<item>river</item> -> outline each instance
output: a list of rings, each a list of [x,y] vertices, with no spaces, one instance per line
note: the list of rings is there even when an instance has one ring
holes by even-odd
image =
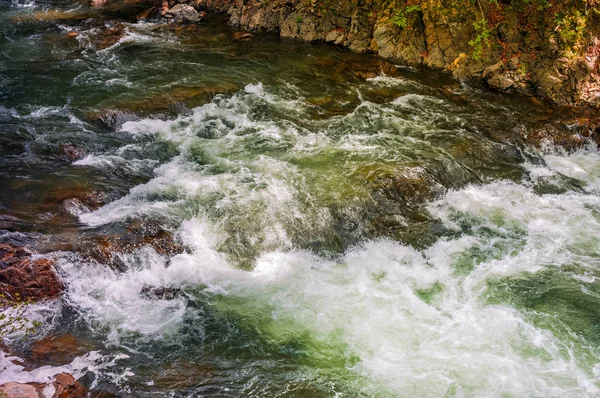
[[[592,142],[569,152],[551,145],[534,146],[525,137],[536,131],[569,132],[564,113],[540,101],[490,92],[475,84],[459,83],[441,72],[391,65],[373,56],[349,53],[331,46],[282,41],[270,34],[256,34],[253,41],[232,40],[233,30],[216,15],[197,25],[176,26],[156,20],[137,22],[126,6],[98,9],[73,1],[0,1],[0,223],[2,240],[27,244],[54,257],[66,290],[60,300],[31,305],[27,316],[44,322],[33,337],[9,336],[10,343],[25,352],[32,340],[66,332],[85,342],[87,350],[69,364],[52,364],[35,373],[4,360],[0,380],[34,381],[56,368],[76,373],[94,391],[125,397],[590,397],[600,396],[600,153]],[[183,250],[166,254],[145,244],[104,263],[85,255],[84,248],[121,233],[133,224],[168,232]],[[93,192],[102,202],[100,206],[59,207],[60,192]],[[82,155],[69,160],[64,148],[76,148]]]

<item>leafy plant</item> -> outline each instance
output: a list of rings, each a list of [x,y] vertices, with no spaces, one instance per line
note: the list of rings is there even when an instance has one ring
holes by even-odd
[[[397,11],[392,15],[391,20],[392,23],[402,29],[403,29],[407,26],[408,18],[408,14],[421,11],[420,5],[413,5],[411,6],[407,6]]]
[[[479,60],[483,54],[484,47],[488,45],[491,34],[491,29],[488,29],[488,24],[486,19],[482,17],[482,19],[475,21],[473,25],[477,34],[473,40],[469,41],[469,45],[473,48],[473,52],[472,56],[474,60]]]
[[[26,316],[26,307],[33,303],[31,299],[22,300],[19,294],[16,293],[9,305],[9,307],[0,314],[0,338],[16,332],[23,331],[27,334],[33,333],[41,324],[41,322],[29,320]],[[6,298],[5,294],[0,294],[0,300],[4,301]]]

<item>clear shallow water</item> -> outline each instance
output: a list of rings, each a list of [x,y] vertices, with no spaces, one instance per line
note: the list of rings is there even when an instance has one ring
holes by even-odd
[[[553,149],[542,153],[526,145],[523,134],[540,129],[564,129],[558,111],[522,98],[509,98],[457,83],[435,72],[387,66],[375,58],[338,51],[334,47],[281,42],[266,34],[249,43],[233,42],[230,31],[215,19],[189,31],[155,23],[134,23],[131,12],[117,9],[92,10],[74,3],[3,3],[0,12],[0,123],[0,195],[2,240],[25,242],[54,256],[67,289],[62,300],[32,307],[30,317],[46,320],[37,337],[69,332],[88,344],[91,352],[68,364],[31,373],[11,364],[0,379],[36,380],[67,369],[96,389],[120,396],[300,397],[493,396],[598,396],[598,285],[600,156],[593,145],[570,154]],[[139,220],[150,221],[173,233],[186,250],[174,256],[161,255],[148,245],[120,257],[119,267],[97,263],[82,255],[80,242],[97,242]],[[64,191],[102,192],[106,203],[98,209],[69,215],[55,202]],[[75,162],[68,160],[60,147],[66,143],[84,148],[87,154]],[[143,292],[147,286],[172,288],[175,297],[156,297]],[[50,10],[70,10],[68,17],[36,13]],[[13,338],[14,346],[26,352],[29,342]],[[79,31],[77,39],[65,36],[70,29]]]

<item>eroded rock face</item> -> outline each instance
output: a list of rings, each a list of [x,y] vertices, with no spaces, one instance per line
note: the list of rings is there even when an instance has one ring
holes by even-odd
[[[46,257],[36,257],[27,249],[23,247],[17,247],[7,244],[0,244],[0,292],[6,295],[5,299],[14,300],[18,297],[22,300],[40,300],[58,297],[63,289],[63,285],[56,274],[53,268],[54,260]]]

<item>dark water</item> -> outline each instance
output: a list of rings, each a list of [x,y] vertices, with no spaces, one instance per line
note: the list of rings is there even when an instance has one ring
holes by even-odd
[[[600,158],[594,145],[567,154],[551,147],[542,151],[529,146],[533,134],[571,136],[578,130],[567,122],[569,115],[533,99],[500,95],[473,85],[461,84],[438,72],[391,65],[372,56],[349,53],[330,46],[280,41],[273,35],[257,34],[252,42],[235,41],[219,15],[197,25],[176,26],[157,21],[135,22],[135,14],[149,5],[113,3],[94,9],[77,2],[14,2],[0,2],[0,237],[4,241],[28,245],[55,258],[67,290],[62,300],[31,306],[29,317],[45,321],[34,339],[9,338],[14,347],[27,357],[32,340],[69,332],[82,343],[81,355],[70,364],[43,362],[44,372],[30,373],[9,364],[0,380],[36,380],[63,370],[74,372],[91,390],[108,396],[179,397],[597,396],[599,392],[598,339],[600,198]],[[147,236],[165,236],[172,251],[148,244]]]

